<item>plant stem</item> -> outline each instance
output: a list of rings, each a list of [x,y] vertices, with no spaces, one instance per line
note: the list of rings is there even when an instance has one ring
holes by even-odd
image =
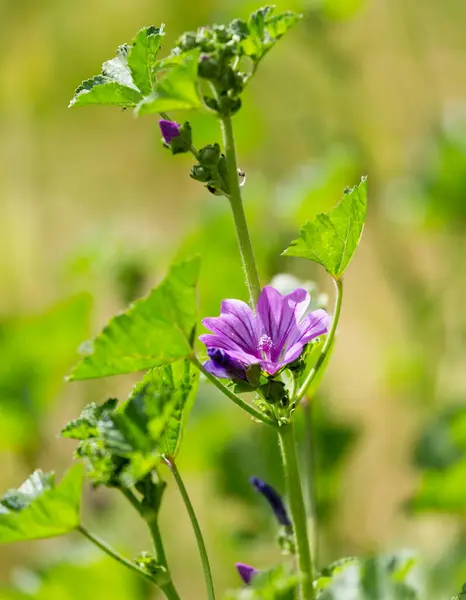
[[[226,161],[228,170],[229,198],[234,218],[240,251],[243,266],[252,306],[255,306],[259,297],[261,289],[259,278],[254,256],[241,196],[241,192],[238,175],[238,169],[231,115],[226,115],[221,117],[222,130]]]
[[[122,487],[118,488],[129,501],[131,504],[140,515],[142,514],[142,509],[141,504],[136,496],[130,489]]]
[[[84,525],[80,525],[77,530],[79,532],[96,546],[116,561],[130,569],[146,579],[157,585],[151,575],[140,568],[135,564],[118,553],[105,542],[89,531]]]
[[[298,391],[296,398],[296,404],[303,398],[312,382],[313,382],[320,369],[325,362],[327,356],[332,346],[340,317],[343,295],[343,281],[340,279],[333,279],[336,287],[336,297],[334,313],[330,329],[321,352],[314,366],[309,373],[304,382]]]
[[[300,600],[314,600],[315,597],[313,585],[314,575],[307,529],[306,514],[295,446],[295,439],[293,423],[292,422],[281,427],[279,431],[280,444],[282,455],[283,465],[293,526],[293,530],[296,544],[296,548],[299,572],[303,579],[299,587],[299,594]]]
[[[278,427],[277,423],[267,417],[245,402],[227,387],[217,378],[205,369],[197,358],[192,356],[191,361],[206,377],[212,383],[224,394],[236,404],[251,415],[251,416],[260,421],[275,428]]]
[[[156,516],[151,519],[147,519],[147,523],[150,531],[158,564],[159,564],[165,567],[168,573],[170,573],[160,530],[158,524],[158,517]],[[180,598],[173,583],[170,578],[169,582],[161,586],[162,589],[166,596],[170,600],[180,600]]]
[[[171,470],[175,480],[188,513],[196,539],[202,563],[208,596],[208,600],[215,600],[215,594],[211,570],[206,548],[205,544],[195,512],[186,488],[179,472],[173,459],[169,457],[165,457],[165,461]]]
[[[305,458],[306,480],[306,486],[308,502],[308,518],[310,522],[312,556],[315,564],[318,568],[319,562],[319,542],[317,522],[317,513],[316,515],[318,497],[316,460],[315,451],[316,446],[315,442],[313,422],[313,407],[309,398],[302,403],[304,416],[305,434]]]
[[[141,503],[136,496],[130,489],[124,488],[119,488],[122,492],[136,510],[145,520],[149,528],[155,552],[157,563],[165,568],[168,574],[170,573],[161,535],[158,523],[158,515],[145,516]],[[169,583],[160,584],[159,586],[166,596],[168,600],[181,600],[172,581],[171,582],[171,574]]]

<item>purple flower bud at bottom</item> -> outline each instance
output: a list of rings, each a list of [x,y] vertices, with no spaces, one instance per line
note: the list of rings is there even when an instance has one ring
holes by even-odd
[[[242,563],[236,563],[236,568],[241,578],[246,585],[250,584],[254,576],[260,572],[252,566]]]
[[[283,501],[280,495],[273,487],[256,477],[251,477],[250,482],[257,491],[265,497],[272,509],[279,523],[289,528],[292,524]]]
[[[210,360],[203,365],[205,369],[217,377],[222,378],[226,378],[240,380],[246,380],[246,374],[244,365],[239,361],[231,357],[226,350],[218,348],[208,348],[207,353]]]
[[[166,144],[170,144],[172,140],[180,135],[180,128],[181,126],[177,123],[169,120],[161,119],[159,121],[159,125],[163,139]]]

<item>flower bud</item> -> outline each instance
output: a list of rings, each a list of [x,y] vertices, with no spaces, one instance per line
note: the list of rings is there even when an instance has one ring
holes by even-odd
[[[217,143],[213,145],[207,145],[199,151],[199,162],[204,166],[217,166],[220,156],[220,147]]]
[[[192,134],[189,122],[185,122],[181,127],[178,123],[167,120],[160,120],[159,125],[161,130],[164,143],[167,147],[171,149],[172,154],[177,154],[189,152],[192,145]]]
[[[202,165],[198,164],[193,166],[191,172],[191,177],[197,181],[204,183],[208,182],[211,178],[211,171],[206,167]]]
[[[285,506],[283,500],[278,492],[273,487],[256,477],[251,477],[250,482],[258,493],[264,496],[272,509],[279,523],[287,527],[293,526],[290,520]]]
[[[181,126],[177,123],[169,120],[162,119],[158,121],[164,143],[168,145],[170,144],[172,140],[180,135]]]
[[[196,32],[186,32],[180,37],[177,45],[181,48],[184,52],[192,50],[197,47],[197,41]]]
[[[249,565],[242,563],[236,563],[236,568],[241,578],[246,585],[250,584],[254,576],[258,574],[260,571]]]
[[[204,54],[200,56],[198,68],[198,73],[200,77],[210,80],[215,80],[219,78],[220,72],[220,66],[218,62],[214,57]]]

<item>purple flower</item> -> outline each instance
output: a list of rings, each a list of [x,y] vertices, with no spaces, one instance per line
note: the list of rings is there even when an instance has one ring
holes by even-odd
[[[251,582],[253,577],[260,572],[260,571],[249,565],[242,563],[236,563],[236,568],[241,578],[248,586]]]
[[[328,314],[323,310],[317,310],[305,315],[310,302],[310,297],[306,289],[298,288],[289,294],[283,295],[273,287],[269,286],[263,289],[259,297],[256,314],[246,303],[239,300],[224,300],[221,305],[221,313],[219,317],[205,318],[202,324],[213,333],[201,335],[199,339],[206,345],[210,359],[203,366],[210,372],[218,377],[225,378],[232,377],[231,372],[245,371],[248,366],[258,364],[270,375],[274,375],[282,368],[299,358],[306,344],[318,336],[326,333],[328,329]],[[222,350],[223,354],[214,354],[213,350]]]
[[[279,523],[287,527],[291,527],[292,524],[283,501],[280,495],[273,487],[256,477],[251,477],[250,482],[257,491],[264,496],[270,505]]]
[[[163,139],[166,144],[170,144],[172,140],[180,135],[180,127],[181,127],[178,123],[168,120],[160,119],[159,124]]]

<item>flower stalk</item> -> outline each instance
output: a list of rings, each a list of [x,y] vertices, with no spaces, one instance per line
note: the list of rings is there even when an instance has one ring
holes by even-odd
[[[242,262],[244,270],[251,303],[254,308],[260,295],[261,287],[248,228],[244,211],[238,174],[238,169],[231,115],[228,114],[221,117],[221,123],[225,154],[228,172],[229,186],[230,193],[229,198],[234,218]]]
[[[190,519],[197,543],[203,568],[207,591],[208,600],[215,600],[215,593],[211,569],[205,544],[196,514],[188,493],[183,481],[174,461],[171,457],[166,456],[164,459],[166,464],[170,469],[173,475],[184,503]]]
[[[314,576],[312,559],[308,535],[306,513],[296,451],[294,429],[293,422],[281,427],[279,431],[279,439],[288,494],[288,498],[296,547],[298,567],[302,580],[299,586],[299,600],[314,600],[315,596],[313,585]]]
[[[277,423],[266,416],[244,401],[226,386],[216,377],[205,369],[198,359],[192,356],[191,361],[209,381],[215,385],[218,389],[238,406],[247,412],[254,418],[266,424],[276,428],[278,427]]]
[[[341,279],[334,278],[334,281],[336,289],[335,309],[330,328],[321,353],[317,359],[316,363],[307,376],[301,387],[299,389],[296,396],[296,405],[304,397],[307,391],[326,361],[326,359],[332,347],[340,316],[343,297],[343,280]]]

